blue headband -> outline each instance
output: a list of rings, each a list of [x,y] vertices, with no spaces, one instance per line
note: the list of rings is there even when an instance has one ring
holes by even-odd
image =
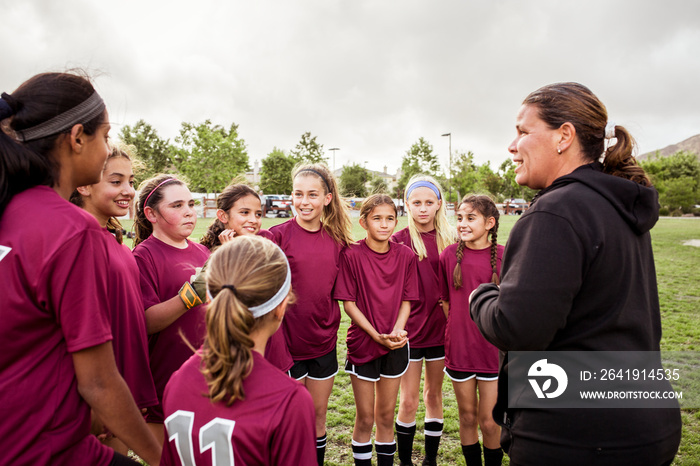
[[[406,192],[406,198],[407,200],[414,189],[421,187],[425,187],[431,189],[436,195],[439,201],[441,198],[440,192],[437,186],[430,182],[421,180],[415,182],[409,186]]]

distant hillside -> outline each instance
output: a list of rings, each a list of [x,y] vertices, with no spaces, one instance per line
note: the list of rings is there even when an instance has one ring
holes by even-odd
[[[644,160],[658,152],[659,152],[662,157],[668,156],[680,151],[686,151],[697,154],[700,160],[700,133],[676,144],[670,145],[664,148],[642,154],[637,157],[640,160]]]

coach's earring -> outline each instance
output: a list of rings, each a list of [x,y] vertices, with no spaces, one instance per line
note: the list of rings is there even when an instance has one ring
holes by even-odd
[[[557,153],[560,154],[562,153],[561,149],[558,145],[557,149]]]

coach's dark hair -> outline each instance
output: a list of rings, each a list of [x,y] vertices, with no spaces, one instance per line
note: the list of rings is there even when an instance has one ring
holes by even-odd
[[[207,380],[210,398],[213,402],[222,401],[229,405],[238,399],[244,399],[243,382],[253,368],[252,350],[254,342],[250,335],[260,324],[274,318],[274,310],[256,319],[249,310],[249,307],[260,305],[272,298],[282,287],[287,274],[287,262],[282,251],[267,239],[253,235],[238,237],[224,244],[213,253],[208,263],[207,274],[207,286],[212,298],[207,308],[205,320],[207,330],[202,349],[202,372]]]
[[[253,188],[248,185],[240,183],[232,183],[227,186],[217,198],[217,208],[226,212],[233,208],[234,204],[240,199],[249,196],[255,197],[259,200],[259,196]],[[212,251],[215,247],[222,245],[218,237],[227,227],[217,218],[210,226],[200,242]]]
[[[488,236],[490,236],[491,245],[490,250],[490,263],[492,270],[492,283],[499,284],[500,280],[498,275],[497,262],[497,234],[500,214],[497,207],[494,202],[490,197],[482,195],[466,195],[459,204],[458,210],[465,204],[470,206],[487,220],[492,216],[495,220],[495,224],[489,231]],[[462,286],[462,277],[461,264],[463,257],[464,249],[466,245],[464,241],[460,239],[456,251],[457,263],[453,272],[453,280],[455,289],[460,289]]]
[[[158,211],[157,206],[163,198],[164,188],[171,185],[184,185],[186,184],[174,176],[167,174],[160,174],[144,181],[139,185],[138,194],[134,223],[134,231],[135,235],[134,242],[134,247],[149,237],[153,232],[153,225],[146,217],[145,213],[146,201],[148,202],[148,206]],[[160,184],[169,179],[173,179],[163,186],[158,187]]]
[[[553,130],[568,122],[574,126],[582,150],[586,159],[590,162],[596,161],[604,154],[603,166],[606,173],[634,181],[644,186],[651,186],[651,182],[644,171],[638,164],[633,154],[635,141],[627,130],[619,124],[615,126],[616,143],[605,150],[604,146],[606,126],[608,122],[607,108],[586,86],[572,82],[566,82],[547,85],[533,92],[525,98],[523,104],[537,107],[540,118]]]
[[[3,93],[1,98],[6,104],[2,113],[2,129],[0,133],[0,217],[14,195],[32,187],[40,185],[53,186],[57,182],[60,168],[52,155],[58,140],[73,129],[70,128],[61,133],[26,142],[20,142],[14,134],[45,122],[60,114],[69,110],[85,101],[96,91],[87,77],[69,73],[43,73],[30,78],[17,88],[11,95]],[[84,132],[88,135],[94,134],[100,125],[105,122],[106,114],[104,112],[89,121],[81,122]]]

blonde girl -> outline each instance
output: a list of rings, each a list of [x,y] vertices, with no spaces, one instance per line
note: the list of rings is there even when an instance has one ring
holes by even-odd
[[[341,249],[352,243],[351,233],[352,227],[345,203],[340,198],[337,181],[328,168],[322,164],[307,164],[297,166],[292,173],[293,185],[292,200],[296,213],[295,217],[270,229],[275,241],[287,255],[293,274],[293,286],[297,291],[298,301],[291,306],[283,324],[284,334],[294,363],[290,375],[306,385],[315,403],[318,464],[323,464],[326,444],[326,416],[329,398],[338,366],[336,351],[337,334],[340,323],[340,312],[338,303],[332,299],[332,292],[338,273]]]
[[[206,313],[206,337],[201,349],[188,360],[170,379],[164,397],[165,423],[168,441],[165,445],[161,465],[197,464],[202,465],[221,464],[276,465],[296,464],[307,466],[315,465],[313,401],[302,385],[288,377],[263,358],[267,341],[279,329],[291,296],[291,271],[283,252],[271,242],[260,237],[249,235],[236,238],[217,249],[208,265],[207,284],[211,300]]]
[[[469,294],[483,283],[499,283],[501,261],[504,247],[497,244],[499,213],[493,201],[488,196],[465,196],[458,207],[457,215],[459,242],[446,248],[440,256],[440,278],[442,289],[442,304],[447,320],[445,343],[445,372],[452,381],[458,405],[460,426],[460,439],[467,466],[481,465],[481,450],[477,427],[482,430],[485,466],[501,465],[503,454],[500,444],[500,428],[493,419],[492,412],[496,402],[498,373],[498,350],[483,337],[469,315]]]
[[[133,253],[139,266],[147,332],[149,336],[150,364],[158,398],[162,401],[163,390],[172,373],[191,356],[191,350],[186,341],[195,347],[201,345],[205,334],[204,319],[206,297],[201,289],[199,293],[190,285],[209,256],[209,249],[188,239],[196,224],[196,213],[192,196],[186,185],[172,175],[159,175],[141,183],[135,219],[135,247]],[[163,441],[163,420],[162,403],[147,409],[146,419],[154,433]]]
[[[360,224],[367,232],[367,238],[343,251],[338,278],[333,296],[343,302],[345,311],[352,320],[346,341],[348,349],[345,370],[350,374],[356,408],[356,414],[352,442],[353,457],[356,465],[370,465],[372,455],[371,432],[376,423],[375,447],[379,466],[392,464],[396,446],[394,439],[394,414],[401,376],[407,371],[409,355],[408,336],[405,327],[413,301],[418,300],[418,285],[415,254],[406,246],[390,241],[397,222],[397,209],[392,199],[387,195],[375,194],[364,200],[360,213]]]
[[[401,464],[411,464],[413,441],[416,429],[416,414],[420,398],[420,386],[423,363],[425,359],[425,376],[423,392],[423,399],[426,407],[424,428],[425,438],[425,456],[423,465],[435,465],[443,426],[442,388],[445,351],[444,340],[446,320],[440,304],[439,256],[442,251],[456,240],[456,233],[448,222],[442,189],[435,179],[426,175],[415,175],[409,180],[405,193],[405,204],[408,209],[408,226],[394,235],[392,239],[411,248],[418,258],[419,293],[420,299],[411,303],[411,311],[406,327],[411,339],[409,368],[401,379],[400,400],[396,425],[398,452]]]

